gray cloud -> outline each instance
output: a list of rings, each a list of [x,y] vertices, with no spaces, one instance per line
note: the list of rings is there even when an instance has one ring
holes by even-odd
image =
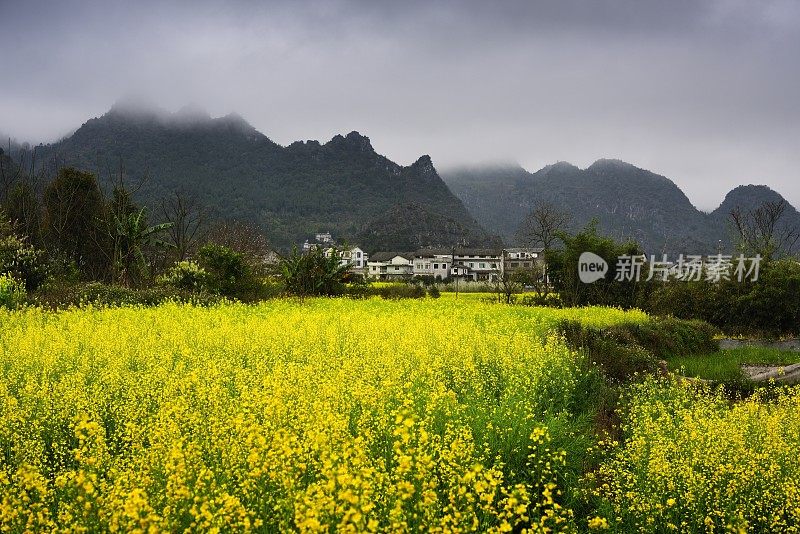
[[[347,1],[287,2],[49,2],[0,0],[0,130],[32,142],[52,140],[107,110],[113,102],[124,95],[141,95],[170,110],[194,101],[216,116],[235,110],[277,142],[285,144],[297,139],[324,139],[355,129],[369,136],[377,150],[404,164],[428,152],[438,167],[510,159],[532,170],[559,159],[585,166],[600,157],[618,157],[674,179],[700,208],[713,209],[728,189],[740,183],[766,183],[800,206],[800,68],[800,3],[793,0],[752,2],[742,0],[602,1],[555,0],[546,2],[365,2]]]

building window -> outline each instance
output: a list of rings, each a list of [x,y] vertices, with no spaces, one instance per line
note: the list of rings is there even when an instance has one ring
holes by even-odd
[[[486,268],[486,264],[484,263],[480,263],[480,268]]]

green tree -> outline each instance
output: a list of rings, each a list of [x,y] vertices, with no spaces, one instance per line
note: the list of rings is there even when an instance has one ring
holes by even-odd
[[[559,294],[562,301],[571,306],[590,305],[603,305],[620,306],[626,308],[635,306],[641,292],[645,290],[647,284],[643,282],[629,281],[616,281],[618,257],[623,256],[641,256],[643,253],[638,244],[632,242],[620,243],[608,237],[598,234],[596,221],[593,221],[580,232],[574,235],[559,233],[564,245],[563,249],[551,251],[547,259],[549,275],[554,288]],[[579,258],[583,252],[591,252],[603,258],[608,265],[608,269],[603,278],[591,283],[582,283],[579,276]],[[642,266],[642,273],[646,279],[648,267]]]
[[[257,296],[260,282],[254,271],[253,266],[249,264],[244,254],[224,246],[211,243],[200,248],[196,257],[198,264],[206,274],[206,281],[211,290],[223,296],[232,298],[247,299]]]
[[[167,246],[164,242],[158,239],[158,235],[172,227],[172,223],[163,223],[152,226],[148,225],[146,209],[142,208],[135,211],[118,213],[112,212],[113,233],[111,237],[113,242],[113,270],[116,280],[126,286],[139,285],[150,278],[150,266],[145,254],[145,251],[154,246]]]
[[[103,198],[94,174],[68,167],[60,169],[56,178],[46,188],[43,195],[44,213],[44,231],[49,249],[75,262],[86,276],[98,278],[108,271],[108,264],[104,250],[107,245],[103,228],[105,209]]]
[[[349,274],[347,265],[342,265],[339,253],[334,248],[328,256],[319,246],[306,253],[300,253],[295,246],[290,255],[281,258],[279,265],[287,293],[300,297],[313,296],[330,296],[343,294]]]

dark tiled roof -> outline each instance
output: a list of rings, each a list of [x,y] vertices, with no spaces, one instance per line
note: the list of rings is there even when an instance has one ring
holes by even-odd
[[[417,250],[414,254],[418,257],[431,257],[434,255],[451,255],[454,251],[456,256],[501,256],[502,249],[471,248],[458,248],[426,248]]]
[[[454,253],[458,256],[500,256],[502,251],[499,249],[491,249],[469,248],[463,248],[459,249],[457,248]]]
[[[508,252],[525,252],[542,253],[544,249],[539,247],[533,247],[529,248],[523,247],[513,247],[504,249]]]

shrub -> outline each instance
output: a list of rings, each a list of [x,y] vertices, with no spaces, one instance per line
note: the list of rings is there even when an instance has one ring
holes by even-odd
[[[190,291],[203,291],[209,289],[209,278],[208,273],[194,261],[187,260],[178,262],[161,277],[160,282],[165,285]]]
[[[623,382],[629,380],[636,374],[654,373],[659,370],[659,360],[679,355],[706,354],[719,351],[719,347],[714,338],[715,329],[703,321],[688,321],[673,319],[659,319],[653,321],[624,323],[600,328],[586,325],[576,321],[565,321],[561,323],[560,329],[569,345],[576,349],[586,350],[591,360],[600,366],[606,376],[614,382]]]
[[[693,282],[670,282],[656,285],[649,297],[643,301],[643,307],[653,314],[687,319],[694,318],[703,320],[730,334],[760,335],[770,337],[800,334],[800,264],[796,260],[787,259],[764,264],[757,282],[724,281],[717,283],[711,283],[704,280]]]
[[[16,280],[8,274],[0,274],[0,307],[3,307],[13,309],[18,307],[24,302],[26,295],[25,287],[23,282]]]
[[[339,255],[335,252],[327,256],[321,248],[316,248],[306,253],[301,253],[295,248],[290,255],[280,259],[280,269],[285,285],[285,289],[288,294],[302,297],[309,296],[327,296],[340,295],[345,292],[345,282],[349,279],[348,266],[341,264]]]
[[[621,256],[636,256],[642,253],[640,247],[634,242],[621,243],[598,233],[595,220],[575,236],[561,235],[564,246],[563,250],[553,250],[547,255],[548,273],[554,288],[564,302],[570,306],[593,305],[616,306],[626,308],[635,307],[643,292],[647,290],[649,284],[632,281],[616,281],[617,258]],[[579,278],[579,258],[583,252],[591,252],[604,259],[609,268],[604,277],[592,283],[582,283]]]
[[[208,289],[225,297],[247,300],[257,298],[261,284],[255,275],[251,265],[246,260],[244,255],[224,246],[213,244],[209,244],[202,247],[197,254],[197,264],[205,271]]]
[[[545,306],[557,308],[561,308],[565,305],[557,293],[550,293],[546,294],[542,293],[540,294],[524,295],[520,302],[521,305],[530,306]]]
[[[440,293],[439,289],[435,286],[431,286],[428,290],[428,296],[431,298],[438,298],[440,297]]]
[[[23,282],[28,290],[35,291],[45,282],[48,276],[47,267],[43,253],[15,235],[9,235],[0,239],[0,273],[6,273]]]
[[[137,289],[121,286],[92,282],[87,284],[67,285],[52,285],[44,289],[30,299],[34,305],[57,309],[89,305],[107,307],[132,306],[154,306],[170,301],[192,303],[198,305],[209,305],[220,301],[219,296],[203,292],[192,292],[169,286],[164,286],[141,289]]]

